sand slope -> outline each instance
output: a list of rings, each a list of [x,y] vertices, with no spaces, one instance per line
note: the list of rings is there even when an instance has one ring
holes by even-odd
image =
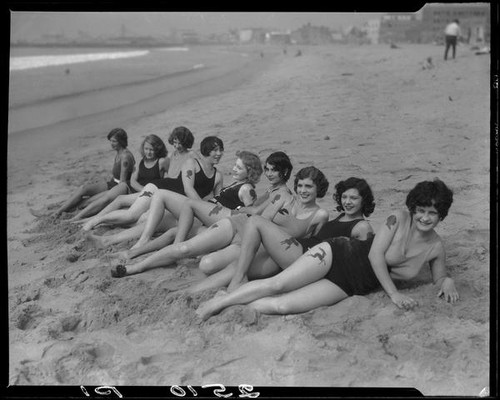
[[[55,206],[77,185],[109,171],[112,155],[103,137],[90,136],[74,141],[55,162],[49,158],[30,161],[37,166],[32,175],[9,185],[8,208],[10,383],[16,385],[198,385],[217,382],[227,385],[298,386],[382,386],[415,387],[426,395],[478,395],[489,383],[489,59],[460,46],[456,61],[441,62],[443,47],[410,44],[398,50],[383,46],[302,48],[303,57],[293,57],[293,52],[277,57],[271,69],[235,90],[196,100],[123,126],[131,135],[130,147],[136,149],[145,134],[170,131],[176,125],[188,125],[199,141],[204,135],[217,134],[225,141],[226,153],[220,166],[228,182],[235,152],[241,148],[257,152],[264,158],[273,151],[283,150],[291,156],[295,170],[312,163],[325,172],[332,185],[322,204],[333,211],[333,183],[350,176],[365,177],[374,189],[377,205],[371,220],[376,229],[392,209],[404,206],[405,195],[418,181],[440,177],[455,191],[455,201],[447,219],[437,228],[447,244],[449,273],[455,279],[462,301],[452,306],[436,298],[437,290],[430,282],[430,272],[424,271],[416,281],[399,286],[420,302],[420,307],[408,313],[397,309],[383,292],[353,297],[337,305],[294,316],[260,316],[243,306],[233,307],[201,324],[194,313],[199,303],[214,293],[187,296],[175,291],[203,277],[194,258],[173,266],[118,280],[110,277],[111,254],[119,248],[93,249],[75,225],[31,216],[27,209]],[[431,55],[436,68],[422,70],[422,62]],[[14,158],[21,149],[9,147],[9,155]]]

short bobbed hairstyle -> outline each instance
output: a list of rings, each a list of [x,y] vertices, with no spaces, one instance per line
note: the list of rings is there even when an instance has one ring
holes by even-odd
[[[219,138],[215,136],[206,136],[208,137],[204,138],[200,144],[200,153],[205,157],[209,156],[210,152],[211,152],[217,148],[221,150],[222,151],[224,151],[224,148],[223,141]]]
[[[294,190],[297,194],[297,187],[299,180],[310,178],[316,186],[317,197],[322,198],[324,197],[329,187],[329,183],[322,171],[313,166],[309,166],[299,170],[295,177],[294,182]]]
[[[246,169],[247,173],[247,179],[250,183],[255,184],[259,181],[262,174],[263,170],[260,158],[256,154],[246,151],[237,151],[236,155],[242,162]]]
[[[168,152],[166,148],[165,144],[161,138],[154,134],[151,134],[147,136],[146,137],[143,141],[140,148],[140,152],[143,158],[145,156],[144,151],[144,147],[146,143],[148,143],[152,146],[154,150],[155,158],[163,158],[167,156]]]
[[[179,143],[183,146],[184,149],[191,149],[194,143],[194,137],[191,131],[187,128],[183,126],[175,127],[168,138],[168,144],[173,145],[174,140],[177,139]]]
[[[290,178],[293,167],[289,158],[288,155],[281,151],[277,151],[269,155],[265,162],[267,164],[271,164],[279,173],[279,175],[284,182],[287,182]]]
[[[361,197],[362,199],[362,205],[361,210],[363,215],[367,217],[374,212],[375,206],[374,198],[373,193],[370,187],[366,181],[361,178],[351,177],[343,181],[338,182],[335,186],[335,192],[333,196],[334,201],[339,205],[335,208],[340,212],[345,210],[342,205],[342,194],[346,191],[350,189],[356,189]]]
[[[113,138],[115,138],[122,148],[127,148],[128,144],[128,136],[125,130],[121,128],[114,128],[108,133],[107,138],[109,141]]]
[[[416,207],[429,207],[434,206],[436,209],[441,220],[443,220],[447,215],[453,201],[453,191],[447,187],[445,183],[437,178],[432,181],[424,181],[417,184],[409,193],[406,199],[406,205],[412,215],[415,214]]]

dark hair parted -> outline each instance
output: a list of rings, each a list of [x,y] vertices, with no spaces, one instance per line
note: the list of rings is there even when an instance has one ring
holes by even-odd
[[[361,210],[363,215],[367,217],[372,214],[375,208],[375,205],[373,193],[370,187],[366,181],[361,178],[351,177],[343,181],[338,182],[335,186],[335,192],[333,196],[334,201],[339,205],[336,208],[339,212],[344,210],[342,204],[342,194],[346,191],[350,189],[356,189],[360,195],[362,199],[362,205]]]
[[[328,190],[329,183],[322,171],[313,166],[309,166],[299,170],[295,177],[294,184],[294,191],[297,192],[298,181],[305,179],[310,178],[316,186],[316,192],[317,192],[316,196],[319,198],[323,198]]]
[[[250,183],[255,184],[259,181],[263,171],[261,161],[259,157],[255,154],[247,151],[237,151],[236,155],[242,162],[246,169],[247,173],[247,179]]]
[[[281,151],[277,151],[269,155],[265,163],[271,165],[279,171],[279,175],[284,182],[287,182],[290,178],[293,167],[289,158],[285,153]]]
[[[165,144],[161,138],[154,134],[151,134],[147,136],[146,137],[143,141],[140,148],[140,152],[143,158],[145,156],[144,151],[144,146],[147,142],[148,143],[152,146],[154,150],[155,158],[162,158],[167,156],[168,152],[166,148]]]
[[[412,215],[415,214],[416,207],[428,207],[435,206],[441,220],[443,220],[447,215],[453,201],[453,192],[446,185],[446,184],[437,178],[432,181],[424,181],[417,184],[409,193],[406,199],[406,205]]]
[[[223,141],[219,138],[215,136],[209,136],[205,138],[204,138],[200,144],[200,151],[203,156],[207,156],[211,153],[210,152],[217,148],[219,148],[222,152],[224,149]]]
[[[183,146],[184,149],[190,149],[193,145],[194,141],[194,137],[191,131],[187,128],[183,126],[175,127],[168,138],[168,144],[173,145],[174,140],[177,139],[179,143]]]
[[[109,132],[106,139],[110,140],[113,138],[115,138],[122,148],[127,148],[128,144],[128,136],[125,130],[121,128],[115,128]]]

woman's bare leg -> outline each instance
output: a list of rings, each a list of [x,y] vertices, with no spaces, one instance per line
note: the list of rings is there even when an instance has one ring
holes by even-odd
[[[148,210],[151,200],[151,192],[143,190],[137,197],[132,205],[127,209],[120,209],[112,211],[107,214],[99,216],[96,216],[91,219],[82,226],[82,230],[88,231],[100,224],[127,225],[137,222],[141,215]]]
[[[232,305],[242,304],[246,304],[265,297],[286,293],[296,290],[324,278],[331,266],[332,258],[331,247],[326,243],[321,243],[313,248],[303,255],[291,265],[280,273],[270,278],[248,282],[237,288],[235,291],[223,296],[219,296],[201,304],[196,313],[204,320],[226,308]]]
[[[128,184],[122,182],[117,185],[103,193],[99,198],[89,204],[82,210],[75,215],[70,221],[76,221],[86,217],[94,215],[100,211],[120,195],[125,195],[128,191]]]
[[[322,279],[318,281],[279,296],[262,298],[248,304],[251,307],[264,314],[276,314],[283,315],[301,313],[315,309],[322,306],[330,306],[348,297],[348,295],[338,286],[326,279]]]
[[[90,184],[84,185],[80,187],[73,193],[69,199],[65,201],[61,207],[55,212],[55,215],[59,215],[75,207],[80,203],[81,203],[84,196],[92,196],[98,193],[104,192],[107,188],[107,183],[103,181],[94,184]]]
[[[178,231],[174,243],[178,243],[185,240],[192,227],[195,217],[197,217],[205,226],[209,226],[223,218],[231,216],[230,210],[220,205],[201,200],[192,199],[188,199],[183,206],[180,213],[178,223]]]
[[[152,197],[147,220],[144,231],[137,243],[134,247],[140,247],[149,242],[154,234],[164,212],[166,209],[177,218],[179,218],[182,208],[186,201],[187,197],[172,191],[161,189],[156,192]]]
[[[92,234],[89,232],[86,236],[87,240],[91,241],[96,247],[100,248],[104,248],[108,246],[120,243],[128,240],[137,239],[141,235],[144,225],[136,225],[129,228],[121,231],[115,234],[109,235],[100,236]]]
[[[285,232],[277,225],[265,218],[258,216],[252,216],[246,221],[242,237],[242,242],[241,251],[233,278],[228,287],[228,291],[232,291],[247,280],[247,272],[261,243],[272,258],[280,267],[285,268],[302,255],[302,246],[293,238]]]
[[[232,225],[228,218],[218,222],[205,231],[189,240],[178,244],[173,244],[160,250],[143,260],[133,265],[119,266],[112,272],[112,276],[119,277],[143,272],[156,267],[169,265],[183,258],[196,256],[222,248],[230,244],[234,236]]]

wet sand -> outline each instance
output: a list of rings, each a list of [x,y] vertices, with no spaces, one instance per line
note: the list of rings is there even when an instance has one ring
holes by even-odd
[[[257,74],[228,91],[208,90],[206,95],[168,104],[165,111],[146,116],[129,118],[104,113],[89,134],[64,137],[69,127],[61,123],[46,131],[36,157],[26,155],[30,134],[9,141],[7,214],[8,230],[9,338],[10,385],[200,385],[217,382],[229,386],[249,383],[255,386],[414,387],[426,395],[477,395],[489,385],[490,205],[490,143],[489,56],[478,56],[465,47],[459,47],[457,60],[442,62],[443,47],[427,45],[406,45],[399,49],[382,46],[302,47],[302,57],[281,54]],[[205,135],[217,134],[224,140],[226,152],[219,166],[227,182],[237,149],[255,151],[264,159],[275,150],[288,152],[296,170],[312,164],[322,169],[332,184],[321,204],[334,214],[333,185],[351,175],[366,178],[375,192],[376,208],[370,219],[376,230],[392,209],[403,207],[406,194],[418,181],[439,177],[454,190],[454,202],[447,218],[437,227],[446,244],[448,273],[454,278],[462,300],[453,306],[435,297],[437,292],[426,269],[414,282],[398,285],[421,304],[414,311],[399,311],[382,291],[365,296],[355,296],[335,305],[295,316],[260,316],[243,306],[232,307],[203,323],[194,313],[200,302],[212,296],[213,292],[190,297],[176,290],[204,277],[197,267],[198,259],[181,260],[180,264],[121,279],[110,277],[111,254],[125,246],[96,249],[88,243],[77,225],[31,216],[29,208],[53,208],[81,183],[107,175],[114,157],[105,138],[118,120],[130,135],[129,146],[135,153],[144,136],[154,132],[165,139],[173,127],[184,124],[194,132],[197,145]],[[82,119],[71,126],[84,133],[87,121]],[[422,69],[424,60],[433,56],[434,69]],[[99,228],[98,233],[108,233],[116,229]]]

